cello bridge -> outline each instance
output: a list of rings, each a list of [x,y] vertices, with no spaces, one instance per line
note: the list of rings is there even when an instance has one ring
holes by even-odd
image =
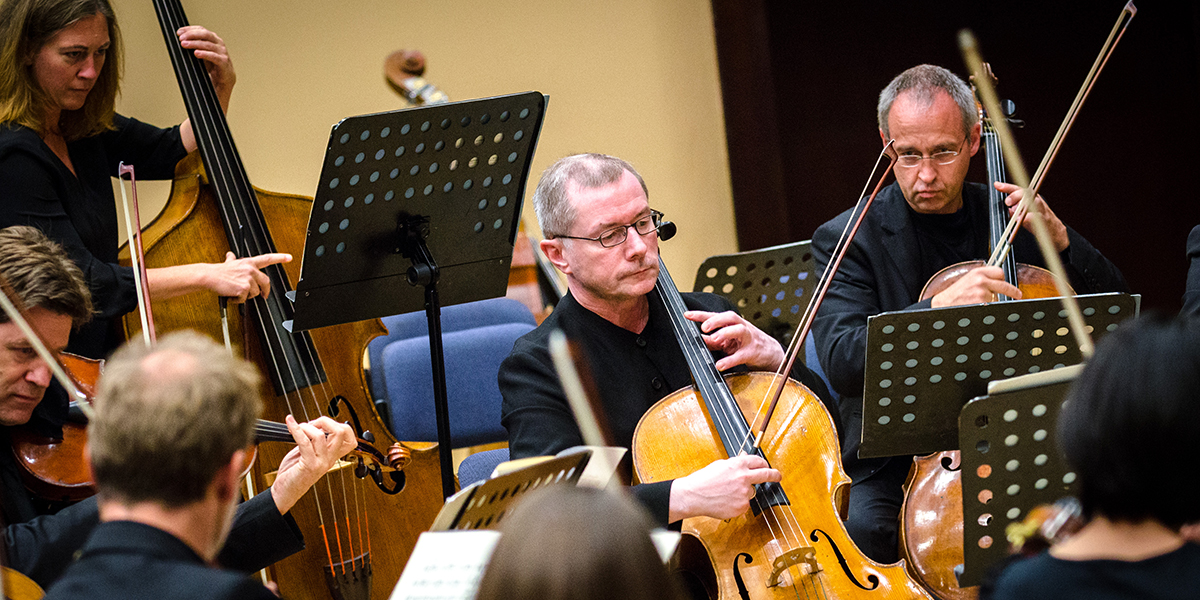
[[[800,569],[800,573],[804,575],[812,575],[822,570],[815,557],[815,548],[806,545],[783,550],[777,540],[773,540],[764,547],[764,551],[772,566],[772,571],[767,583],[767,587],[788,586],[793,585],[790,569],[795,566]]]

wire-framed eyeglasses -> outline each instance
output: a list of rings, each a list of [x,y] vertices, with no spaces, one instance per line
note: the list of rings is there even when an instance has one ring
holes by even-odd
[[[912,168],[917,167],[925,160],[932,160],[934,164],[942,166],[951,164],[955,162],[959,156],[962,147],[969,137],[969,136],[960,143],[959,150],[937,152],[929,156],[914,153],[910,154],[900,154],[897,160],[897,165],[904,168]]]
[[[609,248],[617,246],[625,242],[628,237],[628,229],[632,228],[640,235],[644,236],[658,231],[662,224],[664,213],[651,209],[650,214],[643,217],[632,223],[618,226],[606,230],[596,237],[583,237],[564,235],[554,235],[555,238],[573,239],[598,242],[604,247]]]

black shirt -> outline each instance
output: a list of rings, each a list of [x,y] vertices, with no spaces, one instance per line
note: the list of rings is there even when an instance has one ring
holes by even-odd
[[[993,600],[1070,600],[1074,599],[1101,600],[1140,600],[1200,598],[1200,545],[1186,542],[1182,547],[1172,552],[1140,561],[1102,560],[1086,560],[1078,561],[1057,559],[1044,552],[1031,558],[1012,563],[1000,574],[990,597]]]
[[[117,129],[67,143],[69,154],[75,170],[74,175],[33,130],[14,124],[0,124],[0,228],[15,225],[32,225],[62,245],[75,263],[80,267],[91,290],[97,318],[72,334],[67,351],[92,358],[103,358],[123,340],[109,331],[113,320],[135,309],[137,304],[135,286],[131,268],[117,265],[118,237],[116,208],[111,180],[121,162],[134,165],[138,179],[168,179],[172,177],[176,163],[186,155],[177,127],[162,129],[117,115],[113,122]]]

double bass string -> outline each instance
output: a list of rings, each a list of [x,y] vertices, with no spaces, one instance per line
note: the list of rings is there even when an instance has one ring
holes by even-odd
[[[167,45],[180,76],[181,90],[201,114],[191,115],[194,135],[217,167],[209,170],[210,183],[219,190],[218,198],[255,199],[255,194],[236,155],[236,148],[227,128],[215,125],[225,121],[212,86],[208,83],[206,70],[194,56],[171,39],[173,32],[186,23],[181,6],[159,2],[159,19],[168,38]],[[261,212],[254,206],[232,202],[218,202],[229,240],[235,254],[245,257],[260,254],[269,249],[270,234],[265,230]],[[288,372],[294,377],[298,374],[309,389],[319,382],[326,399],[333,397],[319,373],[311,373],[305,365],[293,365],[280,331],[267,322],[263,312],[271,314],[270,305],[260,297],[252,300],[252,309],[264,344],[270,346],[266,351],[290,413],[297,414],[274,351],[278,346]],[[347,516],[347,534],[353,559],[353,531],[349,522],[351,512],[359,514],[359,533],[362,540],[362,511],[359,505],[359,490],[356,485],[354,491],[356,510],[350,511],[344,471],[338,474],[342,485],[342,500]],[[333,485],[326,482],[339,554],[345,572],[345,564]],[[319,364],[319,358],[306,335],[293,336],[314,364]],[[286,282],[286,275],[280,265],[267,267],[272,289],[276,287],[275,280]],[[317,511],[331,567],[333,560],[327,537],[324,512],[318,500]],[[303,391],[295,390],[305,420],[311,420]],[[310,389],[315,412],[324,415],[316,390]],[[259,211],[256,219],[241,211]]]

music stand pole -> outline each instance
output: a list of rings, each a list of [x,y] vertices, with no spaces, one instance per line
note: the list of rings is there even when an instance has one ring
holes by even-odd
[[[444,497],[454,493],[446,372],[440,307],[504,296],[526,183],[547,100],[540,92],[525,93],[346,118],[333,127],[310,217],[300,279],[294,292],[289,293],[294,313],[283,325],[292,332],[425,309],[428,323],[437,436]]]
[[[407,271],[407,281],[410,285],[424,287],[425,306],[428,328],[437,430],[443,497],[448,498],[455,493],[452,464],[451,445],[445,363],[440,315],[440,303],[437,287],[440,271],[425,242],[429,230],[427,218],[412,217],[400,227],[402,255],[413,262]]]

